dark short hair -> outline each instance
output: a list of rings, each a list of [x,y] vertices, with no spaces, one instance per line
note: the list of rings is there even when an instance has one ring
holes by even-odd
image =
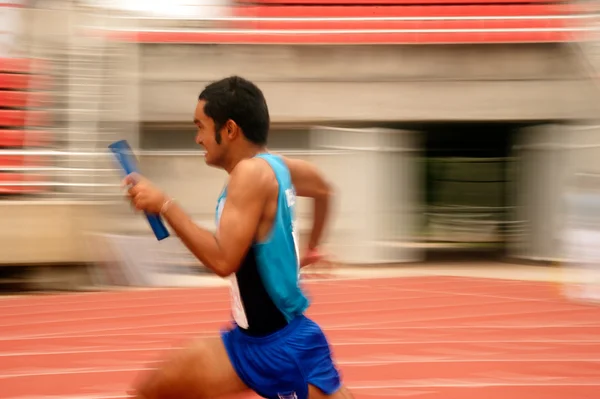
[[[259,145],[266,145],[270,124],[270,117],[266,101],[262,92],[254,83],[238,76],[231,76],[209,84],[200,94],[198,99],[206,102],[204,106],[204,113],[214,120],[217,142],[221,142],[220,130],[229,119],[233,120],[241,129],[245,137],[250,141]]]

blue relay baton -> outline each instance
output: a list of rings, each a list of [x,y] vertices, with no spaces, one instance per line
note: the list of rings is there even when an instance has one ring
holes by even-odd
[[[138,171],[137,163],[131,148],[126,140],[121,140],[113,143],[108,146],[111,151],[124,172],[125,176]],[[160,215],[145,212],[145,215],[156,237],[159,241],[169,237],[169,231],[165,226]]]

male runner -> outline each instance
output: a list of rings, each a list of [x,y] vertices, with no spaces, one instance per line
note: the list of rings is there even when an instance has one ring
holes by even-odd
[[[288,159],[269,153],[266,148],[270,119],[267,105],[261,90],[248,80],[234,76],[209,84],[200,95],[194,117],[197,133],[196,142],[205,149],[206,164],[227,170],[229,180],[217,202],[217,235],[197,226],[179,205],[141,176],[128,176],[124,182],[132,186],[128,192],[136,209],[161,214],[192,253],[217,275],[231,279],[232,312],[235,325],[231,330],[222,332],[221,337],[198,341],[189,347],[176,353],[137,385],[133,396],[142,399],[191,399],[216,398],[251,390],[268,399],[286,399],[353,398],[341,383],[339,373],[333,363],[328,342],[319,326],[303,314],[309,303],[299,287],[299,266],[318,260],[318,246],[328,212],[330,188],[314,166],[305,161]],[[298,262],[298,248],[294,217],[296,195],[314,198],[314,220],[307,253],[302,261]]]

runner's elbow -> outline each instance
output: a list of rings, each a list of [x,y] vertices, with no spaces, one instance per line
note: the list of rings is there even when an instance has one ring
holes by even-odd
[[[323,180],[322,184],[320,186],[316,191],[314,197],[318,199],[329,199],[333,196],[334,192],[333,186],[327,181]]]
[[[222,261],[218,262],[214,262],[216,263],[210,268],[212,269],[214,273],[220,277],[225,278],[236,272],[238,268],[238,265],[234,265],[233,263],[226,261]]]

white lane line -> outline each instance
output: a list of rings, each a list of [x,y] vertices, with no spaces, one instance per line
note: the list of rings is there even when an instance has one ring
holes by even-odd
[[[508,344],[511,351],[515,348],[514,344],[521,344],[525,343],[534,344],[554,344],[558,346],[562,345],[583,347],[600,344],[600,334],[599,339],[595,340],[581,341],[559,340],[533,340],[529,339],[521,340],[471,340],[467,341],[447,340],[425,341],[417,341],[387,340],[383,339],[379,341],[375,340],[348,342],[332,342],[331,344],[334,348],[345,346],[415,346],[419,345],[424,346],[453,345],[457,344],[467,346],[472,346],[477,347],[483,344],[492,346]],[[76,349],[33,351],[5,352],[0,352],[0,357],[44,356],[75,354],[93,354],[146,352],[175,350],[185,348],[182,346],[172,345],[174,346],[153,346],[133,348],[129,346],[126,348],[107,348],[102,346],[84,347]],[[218,337],[216,334],[210,337],[213,338]],[[496,348],[502,350],[505,348]]]
[[[403,325],[404,321],[395,326],[388,325],[399,322],[393,320],[386,322],[370,322],[335,324],[320,323],[325,332],[336,331],[354,331],[358,332],[365,331],[400,331],[416,330],[420,331],[460,329],[469,331],[490,329],[509,330],[526,330],[535,329],[542,330],[552,328],[570,329],[593,328],[600,328],[600,324],[594,324],[586,321],[565,323],[543,323],[526,325],[520,324],[488,324],[448,326],[443,325],[437,326],[419,326]],[[214,331],[204,331],[200,330],[190,331],[170,331],[162,332],[142,331],[146,329],[151,329],[167,327],[181,327],[220,323],[227,325],[229,321],[219,320],[197,321],[177,323],[159,324],[114,328],[92,329],[81,331],[65,331],[58,333],[49,333],[7,336],[0,337],[0,341],[51,339],[116,337],[131,336],[178,335],[194,335],[199,336],[214,335]],[[128,333],[122,333],[129,330],[133,330]],[[432,319],[424,319],[429,322]],[[110,334],[99,334],[108,332]]]
[[[549,364],[553,363],[564,364],[571,364],[575,363],[582,364],[595,364],[600,365],[600,358],[591,358],[585,359],[567,360],[563,358],[554,359],[554,358],[541,360],[535,359],[466,359],[462,360],[440,359],[434,359],[414,357],[408,359],[404,357],[390,358],[379,360],[340,360],[335,363],[340,366],[387,366],[403,364],[444,364],[455,365],[469,363],[486,363],[490,364],[505,363],[528,363]],[[151,370],[151,367],[132,367],[110,368],[93,368],[88,368],[46,369],[32,370],[25,372],[0,374],[0,380],[38,376],[96,374],[118,373],[129,372],[139,372]],[[600,381],[596,383],[600,385]]]

